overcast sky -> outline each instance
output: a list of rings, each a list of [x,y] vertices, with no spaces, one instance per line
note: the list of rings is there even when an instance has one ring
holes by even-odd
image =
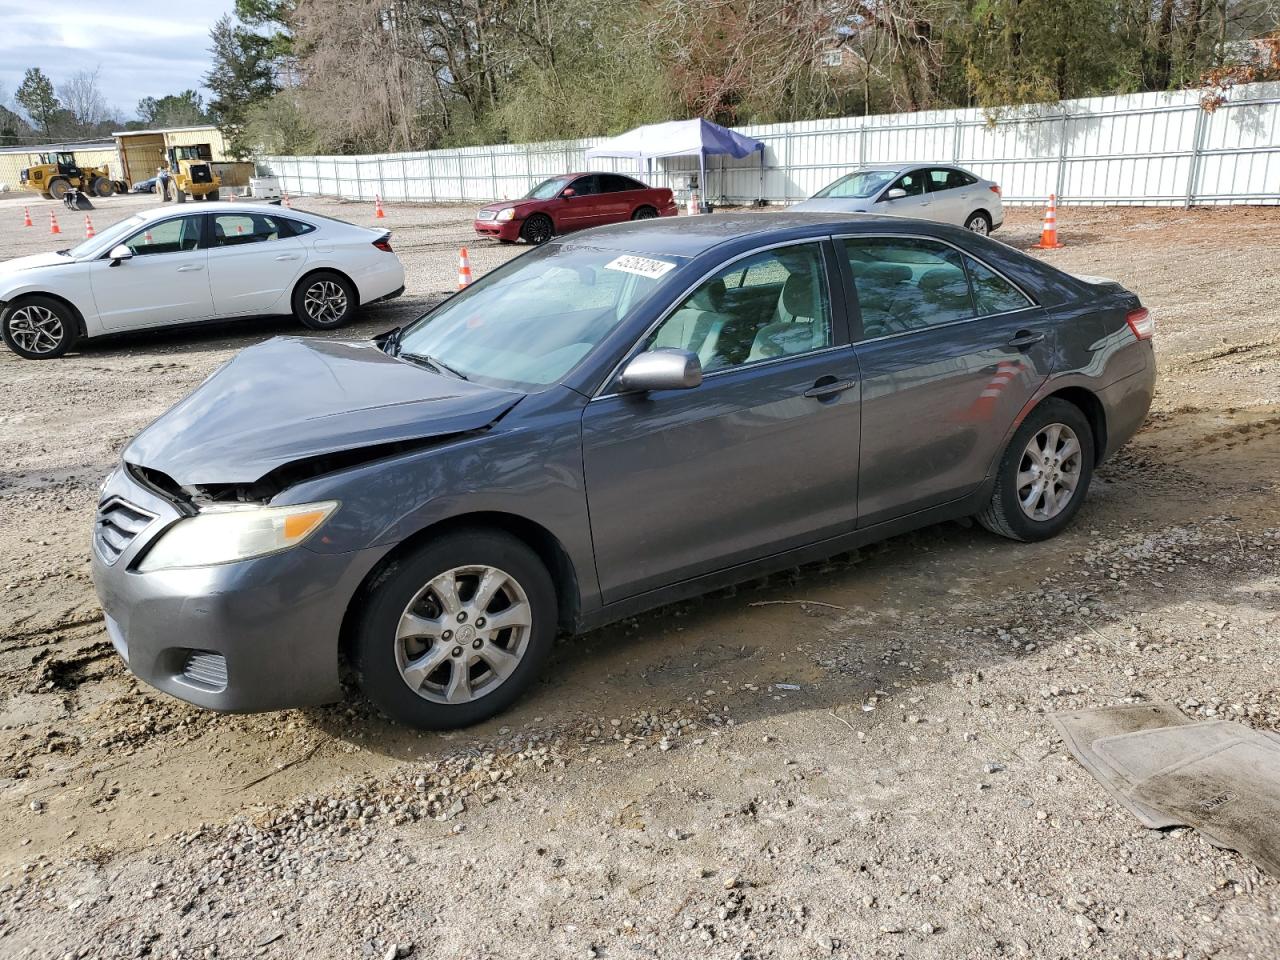
[[[201,81],[208,68],[209,30],[220,16],[231,11],[235,0],[204,0],[198,3],[159,4],[105,0],[57,0],[53,2],[0,0],[0,96],[10,105],[27,67],[39,66],[57,86],[79,70],[100,67],[100,84],[107,101],[127,119],[135,117],[137,101],[147,96],[159,97],[193,87],[209,99]]]

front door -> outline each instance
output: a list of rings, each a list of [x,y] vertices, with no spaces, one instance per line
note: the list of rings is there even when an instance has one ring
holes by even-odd
[[[598,179],[595,174],[577,177],[566,189],[574,191],[568,197],[562,192],[555,218],[559,233],[591,227],[604,222],[601,205],[602,199],[598,191]]]
[[[247,316],[285,309],[294,284],[306,261],[306,251],[301,242],[293,236],[287,222],[271,213],[228,212],[211,214],[212,232],[209,260],[210,281],[215,311],[219,317]]]
[[[883,191],[872,212],[879,214],[919,218],[932,218],[930,211],[931,200],[926,185],[926,170],[915,170],[902,175]],[[887,195],[893,190],[902,190],[906,196],[891,198]]]
[[[609,386],[585,407],[582,424],[584,465],[598,576],[607,603],[852,530],[856,522],[859,410],[858,372],[855,355],[847,345],[841,297],[833,307],[828,243],[809,242],[748,255],[733,262],[704,283],[647,336],[640,349],[680,348],[701,357],[705,380],[695,389],[612,396]]]
[[[862,466],[859,485],[859,524],[863,527],[957,499],[975,490],[985,478],[1018,414],[1051,372],[1053,356],[1052,330],[1042,309],[991,268],[946,243],[922,238],[861,236],[842,240],[861,315],[861,334],[855,346],[862,377]]]
[[[96,305],[105,329],[114,332],[162,324],[206,319],[214,315],[208,268],[208,252],[200,238],[204,214],[190,214],[148,224],[122,242],[133,252],[132,258],[113,263],[105,254],[90,266],[90,279]]]

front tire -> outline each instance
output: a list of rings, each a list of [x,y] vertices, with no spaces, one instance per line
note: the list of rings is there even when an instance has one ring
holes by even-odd
[[[971,232],[984,236],[988,236],[991,232],[992,226],[990,217],[984,211],[978,211],[971,214],[964,224],[965,229]]]
[[[554,235],[554,227],[550,218],[542,214],[535,214],[527,219],[521,229],[520,235],[523,240],[532,245],[539,245],[550,241]]]
[[[215,189],[206,195],[205,199],[209,201],[218,201],[220,198],[220,194],[219,190]]]
[[[368,699],[394,720],[421,729],[447,729],[475,724],[507,708],[530,686],[553,646],[557,620],[555,592],[550,575],[535,553],[525,543],[495,530],[471,529],[433,538],[416,551],[392,563],[376,579],[357,623],[355,661],[360,687]]]
[[[29,296],[7,304],[0,314],[0,334],[10,350],[22,358],[32,360],[54,359],[63,356],[78,340],[78,325],[72,310],[60,301],[45,296]]]
[[[1050,538],[1066,527],[1083,504],[1091,479],[1095,456],[1094,436],[1088,420],[1078,407],[1064,400],[1049,398],[1035,408],[1016,431],[1001,460],[991,502],[976,518],[987,530],[1015,540],[1033,542]]]
[[[175,181],[173,188],[173,192],[175,203],[182,204],[186,202],[188,198],[186,193],[177,186]]]
[[[104,177],[97,177],[92,181],[91,188],[91,192],[96,196],[100,198],[107,198],[113,195],[114,189],[113,183]]]
[[[64,178],[53,178],[48,185],[48,190],[50,198],[61,202],[65,197],[70,188],[70,182]]]
[[[316,330],[332,330],[343,326],[353,317],[356,307],[356,293],[350,282],[340,274],[330,271],[324,271],[307,276],[295,289],[292,300],[293,314],[306,327]]]

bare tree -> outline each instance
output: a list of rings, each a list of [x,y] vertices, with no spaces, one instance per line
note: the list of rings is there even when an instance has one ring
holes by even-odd
[[[101,91],[99,82],[100,66],[91,71],[85,70],[78,71],[58,87],[58,94],[76,136],[87,136],[100,132],[100,127],[113,116]]]

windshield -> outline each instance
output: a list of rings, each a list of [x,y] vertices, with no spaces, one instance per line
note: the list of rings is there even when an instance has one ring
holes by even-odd
[[[477,281],[404,330],[398,339],[398,356],[427,363],[449,374],[498,386],[531,389],[557,382],[646,300],[666,276],[684,260],[666,255],[659,258],[624,254],[614,250],[552,244],[519,257]]]
[[[538,184],[525,195],[524,199],[534,199],[545,200],[554,198],[571,180],[567,177],[559,177],[546,180]]]
[[[85,240],[68,250],[67,254],[74,258],[78,258],[97,250],[108,250],[140,227],[144,221],[143,216],[135,215],[106,228],[92,238]]]
[[[856,171],[841,178],[814,194],[814,198],[853,199],[864,199],[874,196],[896,176],[897,171],[883,170],[868,170],[866,171]]]

